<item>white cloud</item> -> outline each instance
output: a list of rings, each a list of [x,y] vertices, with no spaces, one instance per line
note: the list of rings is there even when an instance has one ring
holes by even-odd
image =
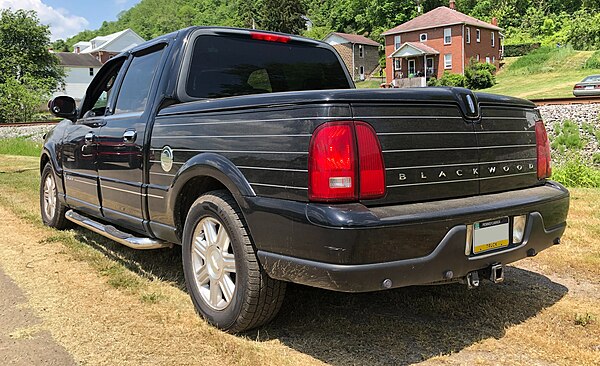
[[[41,0],[0,0],[0,9],[11,8],[14,10],[20,9],[36,11],[41,23],[50,26],[51,36],[52,41],[60,38],[65,39],[76,34],[84,29],[89,24],[88,20],[83,17],[71,14],[67,10],[60,8],[56,9],[43,3]]]

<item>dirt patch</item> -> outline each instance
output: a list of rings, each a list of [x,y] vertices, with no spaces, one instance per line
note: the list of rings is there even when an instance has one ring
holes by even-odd
[[[148,364],[191,365],[209,363],[213,365],[278,365],[299,364],[308,365],[320,362],[287,347],[275,340],[264,343],[258,343],[248,339],[225,334],[210,326],[197,316],[187,294],[172,285],[161,283],[149,284],[145,291],[163,294],[166,300],[153,304],[145,303],[138,297],[113,287],[87,263],[74,260],[62,243],[44,240],[52,234],[53,230],[28,224],[3,207],[0,208],[0,264],[5,270],[29,295],[29,303],[56,339],[72,354],[78,363],[98,365],[133,365]]]
[[[27,306],[27,299],[21,290],[0,268],[0,315],[0,364],[5,365],[75,365],[72,356],[52,338],[51,334],[44,328],[41,322]]]

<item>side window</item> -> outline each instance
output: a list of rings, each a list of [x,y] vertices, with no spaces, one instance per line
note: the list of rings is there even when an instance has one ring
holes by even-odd
[[[91,83],[86,92],[86,95],[80,107],[83,119],[88,118],[92,118],[105,115],[107,104],[113,90],[113,86],[119,72],[126,58],[122,57],[111,61],[100,69]]]
[[[155,76],[162,53],[162,49],[160,50],[134,57],[127,70],[118,94],[114,114],[134,112],[139,112],[144,110],[148,101],[151,84]]]

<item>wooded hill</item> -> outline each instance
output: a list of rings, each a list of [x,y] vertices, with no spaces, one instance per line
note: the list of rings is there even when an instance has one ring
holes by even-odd
[[[448,6],[448,0],[259,0],[251,2],[244,0],[142,0],[132,8],[121,13],[116,21],[106,22],[97,30],[86,30],[67,40],[55,43],[55,49],[69,47],[81,40],[88,40],[96,36],[110,34],[130,27],[147,40],[191,25],[216,25],[245,27],[250,28],[254,24],[257,28],[299,34],[318,39],[333,31],[362,34],[382,43],[380,34],[384,31],[439,6]],[[600,43],[600,0],[456,0],[457,10],[486,21],[496,17],[499,21],[499,25],[505,29],[506,44],[514,44],[538,42],[543,45],[572,44],[575,49],[599,49]],[[314,26],[308,32],[305,27],[307,17]]]

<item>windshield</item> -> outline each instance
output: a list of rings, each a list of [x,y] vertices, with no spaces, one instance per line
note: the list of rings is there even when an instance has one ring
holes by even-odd
[[[342,65],[335,53],[328,49],[311,45],[279,43],[233,37],[213,36],[198,36],[195,42],[190,69],[186,85],[186,92],[190,97],[201,98],[214,98],[263,93],[291,91],[333,89],[347,89],[351,87]]]

